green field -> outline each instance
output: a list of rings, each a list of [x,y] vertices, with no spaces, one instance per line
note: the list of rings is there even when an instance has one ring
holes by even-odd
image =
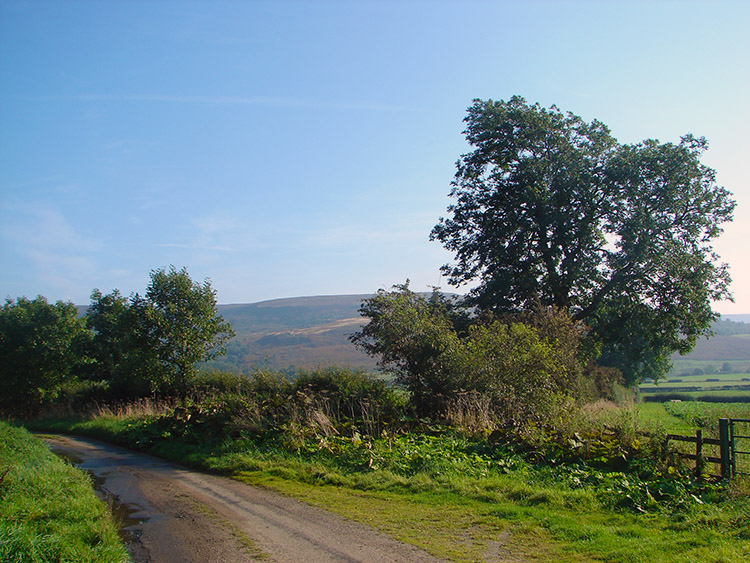
[[[671,376],[666,380],[656,383],[650,382],[642,384],[639,389],[645,400],[654,400],[660,395],[668,394],[671,398],[674,394],[679,394],[681,399],[701,399],[735,401],[750,401],[750,374],[738,373],[718,373],[711,374]]]

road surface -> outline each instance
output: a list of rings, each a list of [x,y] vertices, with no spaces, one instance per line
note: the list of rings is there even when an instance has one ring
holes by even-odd
[[[92,440],[76,437],[43,435],[53,452],[66,457],[92,475],[99,491],[107,496],[122,524],[124,536],[135,563],[241,563],[261,560],[282,563],[376,562],[433,563],[438,560],[415,547],[401,543],[370,528],[265,489],[259,489],[229,478],[200,473],[162,460]]]

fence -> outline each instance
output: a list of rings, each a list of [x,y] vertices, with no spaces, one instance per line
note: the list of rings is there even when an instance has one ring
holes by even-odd
[[[731,475],[750,475],[750,457],[743,458],[743,456],[750,456],[750,419],[720,419],[723,420],[728,420],[725,431],[728,435],[729,449],[728,447],[730,457],[729,462],[731,466]],[[744,435],[739,433],[742,429],[742,425],[745,425]],[[720,432],[722,427],[720,425]]]
[[[695,453],[677,452],[681,457],[695,461],[695,470],[696,476],[704,475],[706,463],[712,463],[720,467],[720,475],[708,473],[710,476],[724,478],[736,475],[749,475],[749,471],[740,470],[750,466],[750,457],[742,459],[742,456],[750,456],[750,429],[747,430],[747,434],[741,434],[737,431],[742,424],[750,425],[750,419],[728,419],[724,418],[719,420],[719,439],[704,437],[701,429],[697,430],[695,436],[689,436],[670,434],[666,436],[667,444],[670,440],[695,443]],[[703,448],[707,446],[719,446],[719,455],[707,455]]]
[[[679,456],[695,461],[695,473],[697,477],[704,473],[706,463],[712,463],[720,465],[721,469],[720,475],[709,473],[710,476],[717,477],[723,477],[727,476],[726,468],[723,462],[723,456],[719,457],[704,454],[704,445],[709,445],[720,446],[720,451],[723,452],[724,448],[720,439],[710,438],[704,438],[702,429],[697,429],[695,436],[688,436],[668,434],[666,438],[667,442],[672,441],[690,442],[695,443],[695,453],[686,453],[678,452]]]

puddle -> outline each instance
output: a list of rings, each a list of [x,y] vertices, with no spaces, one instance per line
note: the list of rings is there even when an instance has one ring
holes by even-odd
[[[139,530],[133,529],[149,519],[135,516],[143,509],[134,503],[124,503],[116,496],[106,489],[106,475],[97,475],[90,469],[84,468],[85,460],[72,452],[57,447],[53,444],[49,444],[50,450],[58,456],[69,461],[74,466],[88,474],[92,481],[93,487],[98,497],[106,502],[109,507],[118,528],[118,532],[123,542],[129,546],[138,542]]]

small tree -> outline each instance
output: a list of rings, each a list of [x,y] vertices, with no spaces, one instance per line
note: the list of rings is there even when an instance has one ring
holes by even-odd
[[[394,291],[379,290],[374,297],[363,300],[360,310],[361,315],[370,319],[367,325],[350,337],[351,341],[371,356],[379,357],[380,368],[395,372],[397,380],[410,390],[414,404],[425,414],[436,409],[436,397],[443,395],[456,385],[444,380],[447,374],[441,367],[441,355],[452,346],[457,338],[450,319],[451,304],[438,292],[434,291],[429,299],[410,290],[408,281],[404,284],[394,286]]]
[[[196,363],[213,358],[225,352],[225,343],[235,335],[232,328],[216,311],[216,292],[212,288],[209,280],[199,283],[193,282],[185,267],[178,271],[172,265],[168,270],[162,268],[151,272],[151,279],[144,300],[137,296],[131,301],[142,324],[144,339],[150,343],[170,382],[179,393],[186,395],[189,381],[194,373]]]

